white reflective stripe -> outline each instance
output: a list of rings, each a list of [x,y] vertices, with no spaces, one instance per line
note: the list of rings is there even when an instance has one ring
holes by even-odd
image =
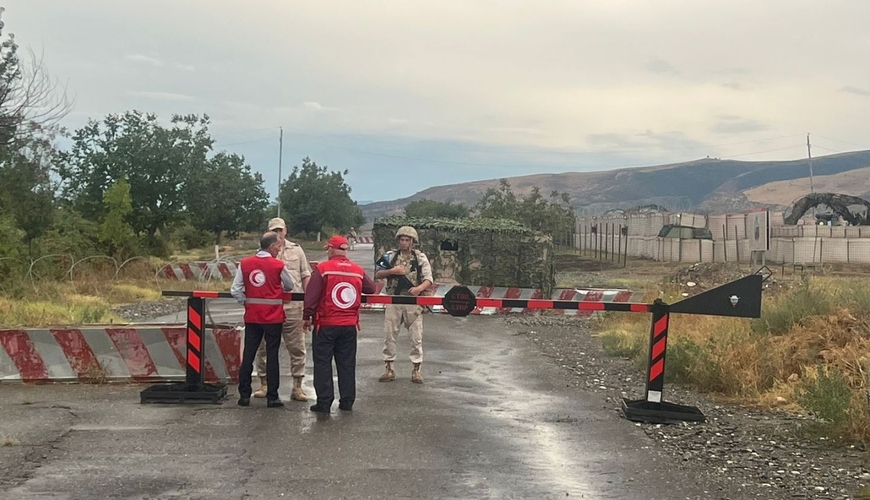
[[[656,391],[650,390],[647,394],[647,401],[659,403],[662,401],[662,394],[660,391]]]
[[[245,302],[246,304],[263,305],[283,305],[283,299],[277,299],[255,298],[246,298]]]
[[[345,276],[352,277],[356,277],[362,279],[364,275],[354,273],[338,271],[327,271],[322,273],[323,276],[330,275]]]

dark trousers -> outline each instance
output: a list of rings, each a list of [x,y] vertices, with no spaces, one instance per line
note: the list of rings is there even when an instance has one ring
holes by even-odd
[[[314,377],[313,383],[317,397],[317,405],[328,409],[334,401],[334,390],[332,373],[332,361],[334,356],[337,372],[340,397],[339,401],[342,406],[349,407],[353,405],[356,393],[355,376],[357,345],[357,331],[356,326],[322,326],[316,332],[312,340],[313,373]]]
[[[268,389],[266,396],[267,400],[277,400],[280,379],[279,360],[279,349],[281,341],[282,324],[261,324],[245,323],[245,339],[243,355],[239,376],[239,396],[249,398],[252,393],[251,382],[254,359],[261,342],[265,336],[266,350],[266,372]]]

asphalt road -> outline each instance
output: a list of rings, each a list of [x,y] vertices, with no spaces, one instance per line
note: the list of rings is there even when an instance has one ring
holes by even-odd
[[[310,413],[308,403],[290,402],[289,358],[283,350],[281,398],[288,402],[284,409],[269,409],[257,398],[248,409],[235,406],[236,388],[230,386],[230,399],[220,405],[182,406],[138,404],[141,385],[0,385],[0,491],[0,498],[30,499],[145,498],[468,498],[707,499],[715,497],[659,449],[635,424],[621,418],[600,396],[569,387],[555,364],[538,352],[531,342],[497,317],[452,318],[444,315],[425,316],[423,385],[411,384],[407,334],[400,339],[396,382],[381,383],[382,313],[363,314],[358,357],[358,394],[353,413],[338,412],[336,403],[330,416]],[[241,311],[229,301],[214,301],[212,311],[216,321],[237,321]],[[304,382],[310,397],[314,394],[309,375]],[[358,261],[369,263],[370,249]]]

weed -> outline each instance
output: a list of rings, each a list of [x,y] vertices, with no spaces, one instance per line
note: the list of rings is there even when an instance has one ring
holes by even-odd
[[[18,445],[19,443],[16,439],[10,436],[4,435],[0,438],[0,444],[4,447],[9,447]]]
[[[85,367],[80,378],[82,382],[90,384],[95,384],[99,385],[108,383],[109,381],[106,371],[100,364],[94,362]]]
[[[843,374],[836,370],[830,369],[819,363],[814,369],[807,369],[798,393],[798,400],[802,407],[836,427],[842,426],[849,413],[852,396],[852,392]]]

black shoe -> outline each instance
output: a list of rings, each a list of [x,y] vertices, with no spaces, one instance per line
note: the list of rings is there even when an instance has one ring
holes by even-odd
[[[284,402],[279,399],[274,399],[276,400],[267,400],[267,407],[272,408],[280,407],[284,407],[285,406]]]
[[[344,411],[352,411],[352,404],[340,403],[338,409]]]
[[[318,405],[320,404],[315,404],[310,407],[310,411],[314,412],[323,413],[330,413],[330,408],[325,407]]]
[[[250,404],[250,398],[248,397],[240,397],[238,401],[238,405],[241,406],[249,406]]]

